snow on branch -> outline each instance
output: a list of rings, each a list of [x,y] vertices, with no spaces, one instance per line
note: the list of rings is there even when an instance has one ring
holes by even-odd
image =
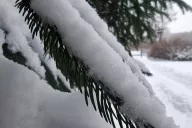
[[[87,22],[92,25],[92,26],[94,29],[100,36],[102,38],[115,50],[130,67],[132,71],[138,78],[142,83],[143,81],[143,85],[147,87],[151,94],[153,95],[154,93],[150,85],[144,77],[141,71],[141,70],[148,71],[144,64],[138,61],[136,61],[132,58],[129,55],[122,44],[118,42],[116,37],[110,32],[106,23],[102,20],[94,9],[84,0],[69,0],[69,1],[72,5],[75,8],[79,11],[81,18],[82,18]]]
[[[42,67],[37,53],[35,53],[29,45],[27,40],[25,36],[30,33],[26,24],[24,21],[23,17],[18,13],[16,8],[14,8],[13,3],[14,2],[3,0],[1,0],[0,5],[0,28],[2,28],[7,31],[6,37],[5,39],[9,49],[14,53],[19,52],[23,53],[22,54],[26,59],[26,65],[27,65],[32,69],[40,76],[43,78],[45,78],[45,70],[43,66]]]
[[[63,75],[59,69],[57,69],[56,64],[53,58],[50,57],[50,55],[45,53],[44,49],[44,45],[42,43],[42,41],[41,41],[39,36],[35,36],[33,39],[30,33],[30,36],[27,37],[29,41],[29,44],[36,53],[38,53],[38,55],[40,59],[48,68],[51,72],[54,78],[57,82],[58,84],[58,79],[61,79],[65,86],[68,90],[73,91],[70,88],[70,84],[66,79],[64,75]]]
[[[4,32],[0,27],[0,54],[3,54],[2,44],[5,42],[5,36]]]
[[[56,2],[52,0],[31,0],[31,8],[41,16],[45,20],[52,25],[56,25],[61,36],[62,36],[66,43],[65,45],[72,51],[72,53],[82,60],[89,68],[90,70],[97,79],[105,83],[110,89],[115,91],[122,99],[124,103],[121,107],[121,111],[131,118],[134,119],[142,118],[157,128],[175,128],[177,127],[174,123],[173,119],[166,116],[165,107],[155,96],[151,94],[148,88],[147,89],[132,72],[130,68],[127,64],[123,62],[122,57],[103,39],[88,22],[81,18],[80,14],[71,4],[68,0],[57,0]]]
[[[138,65],[141,70],[143,74],[145,74],[149,76],[152,76],[152,74],[148,68],[147,68],[145,64],[138,60],[134,58],[132,58],[134,62]]]
[[[38,35],[33,38],[32,39],[32,35],[27,25],[24,21],[24,17],[21,16],[18,11],[14,6],[15,1],[5,0],[1,0],[0,5],[0,53],[7,57],[8,58],[16,62],[26,66],[30,69],[37,73],[40,77],[48,81],[48,83],[52,85],[53,86],[57,86],[54,84],[61,84],[66,87],[68,91],[70,90],[69,83],[64,76],[60,73],[56,67],[56,64],[54,60],[47,55],[45,56],[44,47]],[[8,51],[4,49],[1,48],[5,46]],[[19,53],[19,57],[15,54]],[[24,61],[21,61],[22,56]],[[1,31],[2,28],[2,33]]]

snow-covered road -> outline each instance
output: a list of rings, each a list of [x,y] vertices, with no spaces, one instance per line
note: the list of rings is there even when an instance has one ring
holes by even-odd
[[[136,58],[143,62],[150,69],[153,74],[153,76],[151,77],[147,77],[148,80],[151,84],[156,94],[163,103],[165,104],[167,112],[168,115],[174,118],[176,124],[180,125],[181,128],[192,128],[192,62],[175,62],[169,61],[155,60],[151,60],[145,57],[141,57],[143,58],[137,56]]]

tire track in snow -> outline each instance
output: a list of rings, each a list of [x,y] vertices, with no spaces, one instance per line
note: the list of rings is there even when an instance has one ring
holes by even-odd
[[[146,59],[138,59],[145,63],[148,68],[150,69],[153,74],[153,77],[147,77],[148,80],[151,84],[157,96],[165,105],[168,116],[169,116],[173,117],[176,123],[176,124],[180,125],[180,128],[191,128],[192,126],[192,87],[191,89],[192,83],[192,76],[190,80],[190,78],[189,74],[184,72],[178,72],[178,70],[173,68],[174,67],[167,67],[166,65],[158,64],[162,62],[159,62]]]
[[[166,96],[167,100],[173,105],[173,107],[179,111],[188,115],[191,115],[192,117],[192,100],[189,99],[192,99],[192,91],[185,87],[186,85],[180,83],[176,80],[169,77],[167,77],[158,73],[159,72],[154,69],[150,69],[154,71],[153,73],[154,75],[155,76],[150,79],[148,77],[149,83],[150,81],[154,88],[154,86],[158,86],[159,90],[160,88]]]
[[[192,90],[192,73],[187,73],[176,71],[178,70],[170,67],[163,66],[159,64],[152,62],[151,65],[152,63],[152,67],[156,69],[157,71],[158,72],[165,76],[166,77],[175,81],[176,81],[181,84],[186,86],[188,88]]]

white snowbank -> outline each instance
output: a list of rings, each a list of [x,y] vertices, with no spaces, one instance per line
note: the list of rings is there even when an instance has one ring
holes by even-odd
[[[70,128],[109,128],[113,127],[106,123],[104,119],[102,119],[98,113],[94,110],[92,106],[86,106],[83,95],[77,92],[72,94],[59,92],[52,89],[44,80],[40,80],[39,76],[32,71],[25,67],[11,61],[7,59],[0,55],[0,101],[1,105],[0,114],[0,127],[3,128],[61,128],[65,127]]]
[[[167,127],[172,128],[178,127],[174,123],[172,118],[167,118],[164,105],[153,95],[151,94],[149,89],[140,82],[139,82],[138,78],[133,75],[131,70],[129,66],[123,62],[121,56],[110,46],[108,44],[105,40],[101,38],[99,34],[95,31],[93,27],[84,20],[81,17],[78,11],[66,0],[59,0],[56,2],[52,0],[31,0],[31,7],[44,19],[51,24],[55,24],[57,27],[61,35],[65,40],[67,47],[71,49],[73,53],[84,61],[84,63],[88,65],[90,69],[98,79],[102,81],[111,89],[116,91],[118,95],[122,98],[125,104],[122,107],[122,111],[129,116],[134,119],[138,117],[143,118],[148,122],[157,128],[163,128]]]
[[[192,85],[192,71],[191,64],[192,66],[192,61],[182,62],[184,61],[174,61],[156,60],[152,60],[145,57],[135,57],[138,59],[142,61],[143,62],[145,62],[152,72],[154,74],[153,77],[147,77],[147,78],[152,85],[154,90],[156,94],[159,98],[165,105],[166,107],[167,113],[170,117],[171,115],[175,121],[175,123],[179,125],[180,127],[181,128],[191,128],[192,124]]]

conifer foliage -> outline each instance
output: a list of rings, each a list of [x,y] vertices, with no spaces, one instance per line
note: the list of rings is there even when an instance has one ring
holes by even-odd
[[[101,18],[103,18],[107,23],[110,28],[111,31],[116,35],[118,39],[124,46],[128,45],[132,45],[138,46],[140,42],[144,40],[144,39],[148,39],[149,40],[155,37],[156,35],[155,29],[151,23],[156,21],[155,16],[159,15],[170,20],[172,20],[171,19],[168,14],[168,9],[169,11],[170,4],[177,4],[182,11],[184,12],[192,9],[191,8],[191,7],[181,0],[87,0],[97,11]]]
[[[47,53],[54,58],[58,69],[60,69],[67,80],[69,80],[71,85],[76,87],[84,94],[86,103],[88,106],[88,100],[90,99],[95,110],[99,111],[100,115],[115,128],[116,126],[113,120],[118,120],[120,128],[124,128],[124,123],[126,128],[133,128],[138,127],[153,128],[152,126],[143,120],[138,121],[134,122],[125,117],[128,117],[118,109],[123,103],[123,99],[117,94],[112,90],[111,90],[101,81],[95,79],[89,76],[89,67],[79,58],[71,53],[69,48],[62,43],[66,40],[61,37],[61,36],[56,25],[50,24],[44,21],[30,6],[31,0],[16,0],[16,6],[19,10],[25,17],[25,19],[32,33],[33,37],[38,34],[43,41],[46,54]],[[102,18],[106,21],[109,26],[109,28],[117,37],[120,42],[125,45],[130,42],[134,43],[136,46],[138,41],[143,39],[146,32],[149,39],[153,36],[154,30],[150,26],[149,20],[153,19],[156,14],[160,14],[169,17],[164,10],[168,9],[167,8],[167,4],[173,2],[178,4],[183,11],[192,9],[186,3],[181,0],[168,0],[164,1],[160,0],[152,0],[140,2],[137,0],[87,0],[97,11]],[[63,87],[55,86],[52,88],[62,91],[67,91]]]

